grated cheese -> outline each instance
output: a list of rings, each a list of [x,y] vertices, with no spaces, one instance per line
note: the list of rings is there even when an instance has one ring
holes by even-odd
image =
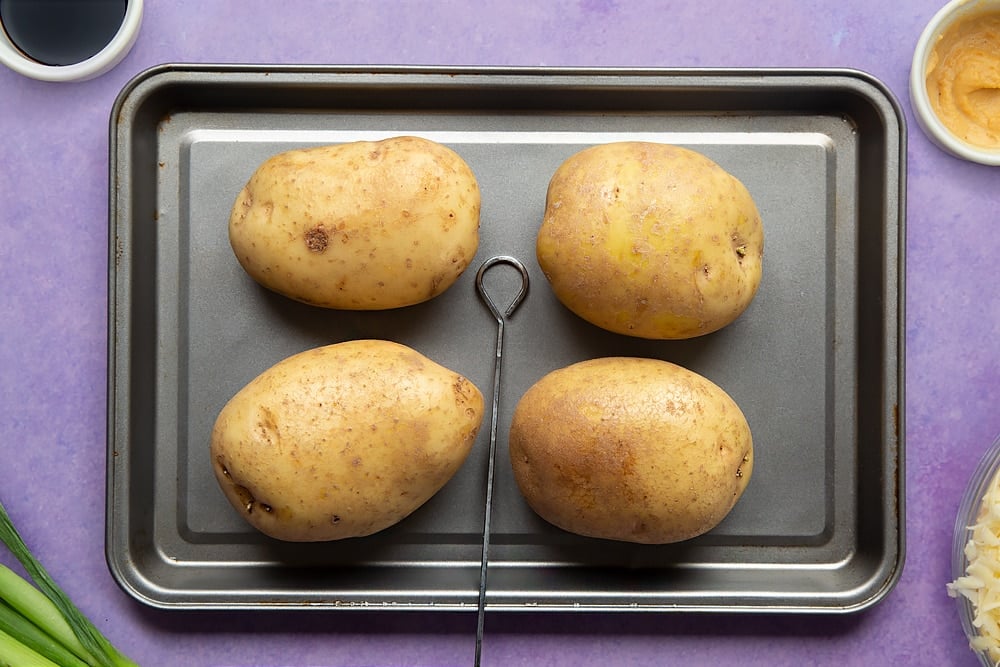
[[[953,597],[963,596],[969,600],[973,609],[972,625],[978,630],[978,636],[971,639],[970,644],[973,649],[984,652],[995,667],[1000,667],[1000,473],[991,482],[982,500],[975,525],[969,527],[971,534],[964,550],[967,563],[965,574],[947,585],[947,592]]]

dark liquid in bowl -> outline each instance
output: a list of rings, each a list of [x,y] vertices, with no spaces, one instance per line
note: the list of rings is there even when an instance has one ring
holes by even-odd
[[[128,0],[0,0],[0,22],[10,42],[29,58],[45,65],[58,66],[72,65],[93,57],[112,41],[123,23]]]

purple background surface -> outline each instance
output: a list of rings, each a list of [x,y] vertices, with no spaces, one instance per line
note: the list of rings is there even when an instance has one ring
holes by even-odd
[[[87,83],[53,84],[31,80],[4,69],[0,76],[0,496],[30,543],[75,600],[125,652],[144,665],[253,665],[470,664],[473,650],[475,615],[354,613],[267,613],[163,612],[141,606],[118,589],[104,561],[108,113],[123,84],[145,68],[166,62],[685,67],[850,67],[867,71],[884,81],[900,101],[909,122],[906,362],[906,565],[897,587],[876,607],[853,615],[492,615],[487,622],[485,665],[727,664],[976,665],[959,627],[955,603],[946,595],[954,514],[971,470],[1000,429],[1000,366],[997,240],[1000,170],[957,161],[932,146],[916,126],[910,110],[907,81],[913,45],[942,0],[896,2],[779,0],[775,2],[607,0],[477,2],[473,0],[348,2],[340,0],[148,0],[142,30],[132,53],[113,71]]]

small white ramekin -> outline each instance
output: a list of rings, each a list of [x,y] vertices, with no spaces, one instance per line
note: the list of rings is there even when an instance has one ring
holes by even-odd
[[[910,74],[910,99],[917,122],[930,140],[944,150],[962,159],[987,165],[1000,166],[1000,149],[990,149],[972,145],[960,139],[944,126],[931,106],[926,87],[926,68],[928,59],[940,35],[955,21],[973,13],[1000,11],[1000,0],[950,0],[931,19],[920,36],[913,55]]]
[[[45,81],[59,82],[84,80],[96,77],[108,71],[120,62],[129,52],[136,40],[142,20],[143,8],[143,0],[129,0],[122,24],[113,39],[100,52],[85,60],[76,64],[54,66],[40,63],[28,57],[15,46],[4,31],[0,28],[0,63],[25,76]]]

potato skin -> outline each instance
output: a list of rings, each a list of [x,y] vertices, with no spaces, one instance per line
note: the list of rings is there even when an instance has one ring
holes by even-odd
[[[743,184],[710,159],[694,151],[672,145],[647,142],[617,142],[590,147],[571,156],[557,169],[549,183],[544,217],[537,236],[536,249],[538,262],[559,300],[574,313],[593,324],[612,332],[650,339],[684,339],[715,332],[735,320],[750,304],[762,279],[763,227],[755,202]]]
[[[286,541],[326,541],[372,534],[400,521],[429,499],[456,473],[470,452],[483,418],[483,396],[474,384],[404,345],[380,340],[357,340],[307,350],[279,362],[246,385],[222,409],[212,430],[210,456],[216,478],[228,500],[250,524],[269,536]]]
[[[481,196],[474,173],[458,154],[441,144],[418,137],[404,136],[373,142],[358,142],[287,151],[271,157],[259,166],[235,200],[229,222],[229,241],[240,264],[253,279],[267,288],[301,302],[327,308],[365,310],[397,308],[426,301],[446,291],[465,270],[477,251]]]
[[[526,392],[515,408],[509,438],[509,451],[515,479],[525,499],[538,515],[559,528],[585,536],[638,543],[661,544],[691,539],[712,529],[730,512],[749,482],[754,464],[751,431],[742,411],[727,393],[703,376],[669,362],[651,359],[611,357],[580,362],[547,374]]]

